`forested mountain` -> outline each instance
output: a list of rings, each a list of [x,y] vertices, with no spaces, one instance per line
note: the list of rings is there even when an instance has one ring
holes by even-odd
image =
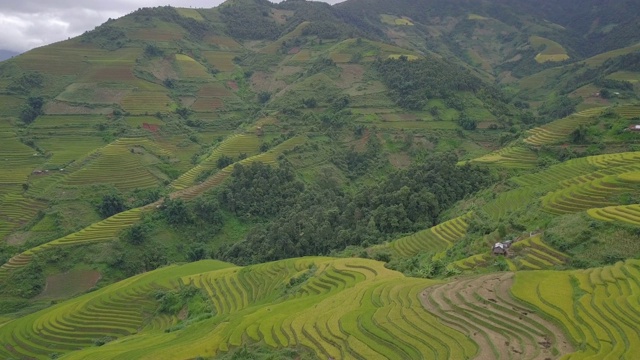
[[[640,246],[640,132],[640,34],[637,1],[348,0],[336,5],[305,1],[229,0],[214,9],[190,9],[167,6],[141,9],[100,25],[76,38],[32,50],[0,64],[0,359],[92,358],[161,359],[332,359],[599,358],[634,358],[640,346],[636,331]]]

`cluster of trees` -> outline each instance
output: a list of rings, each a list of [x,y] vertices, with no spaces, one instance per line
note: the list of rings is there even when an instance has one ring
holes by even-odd
[[[229,203],[250,219],[260,222],[249,233],[244,241],[219,249],[215,255],[223,259],[241,264],[262,262],[291,257],[324,254],[353,245],[366,246],[432,226],[437,223],[439,215],[456,201],[490,183],[491,176],[485,169],[469,166],[456,166],[457,158],[454,154],[442,154],[404,170],[398,170],[385,180],[373,185],[363,185],[354,192],[347,192],[324,181],[325,186],[305,185],[289,175],[286,166],[272,168],[259,165],[244,168],[233,177],[230,184],[221,194],[224,206]],[[240,184],[257,185],[250,192]],[[243,201],[230,200],[238,198]]]
[[[562,118],[570,115],[574,113],[578,104],[580,103],[581,99],[575,99],[565,95],[561,96],[558,96],[547,101],[543,103],[538,110],[538,114],[543,120],[543,122],[547,122]]]
[[[102,48],[109,50],[116,50],[124,46],[127,42],[131,41],[127,37],[125,32],[120,28],[114,26],[108,22],[90,31],[84,33],[81,37],[82,42],[95,44]]]
[[[12,81],[7,87],[8,91],[14,94],[23,95],[27,95],[33,90],[42,87],[44,82],[44,77],[41,73],[37,72],[27,72],[18,77],[15,77]]]
[[[42,97],[29,97],[26,104],[22,107],[20,115],[21,120],[26,124],[30,124],[39,116],[43,114],[44,98]]]
[[[374,64],[384,82],[390,90],[390,96],[399,106],[411,110],[422,110],[429,98],[448,98],[457,92],[464,91],[476,92],[488,85],[465,69],[457,65],[435,58],[428,58],[410,61],[404,56],[398,59],[377,60]]]
[[[227,28],[228,33],[235,38],[252,40],[275,39],[281,32],[280,26],[270,17],[271,3],[266,0],[258,0],[250,2],[236,2],[220,8],[220,12]]]
[[[295,200],[304,189],[304,185],[296,180],[296,176],[292,168],[285,163],[276,168],[258,162],[247,165],[237,164],[234,168],[232,175],[233,180],[219,192],[219,200],[226,208],[237,216],[244,218],[259,217],[267,217],[292,205]]]

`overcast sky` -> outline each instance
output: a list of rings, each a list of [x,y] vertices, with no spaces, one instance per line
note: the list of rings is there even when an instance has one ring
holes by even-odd
[[[170,5],[177,7],[211,8],[223,2],[223,0],[63,0],[0,0],[0,49],[22,52],[37,47],[76,36],[101,24],[110,18],[118,18],[141,7],[146,7]],[[320,0],[333,4],[342,0]]]

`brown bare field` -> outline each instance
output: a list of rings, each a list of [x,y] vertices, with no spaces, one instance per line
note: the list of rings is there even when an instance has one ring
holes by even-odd
[[[105,62],[102,64],[93,64],[90,71],[82,78],[81,82],[102,82],[106,81],[111,82],[131,82],[137,80],[133,73],[132,63],[117,61],[115,62]]]
[[[280,80],[276,80],[274,74],[258,71],[252,75],[251,80],[251,86],[252,90],[256,92],[267,91],[275,93],[286,87],[287,85],[284,81]]]
[[[365,70],[363,66],[358,64],[338,64],[342,71],[339,79],[334,83],[339,87],[344,89],[351,87],[356,83],[362,82]]]
[[[144,66],[143,70],[149,71],[152,75],[158,79],[162,80],[169,79],[175,79],[179,77],[176,71],[173,66],[172,61],[162,58],[164,59],[157,59],[151,62],[148,66]]]
[[[192,106],[191,109],[197,112],[213,112],[217,110],[220,110],[224,108],[224,103],[222,99],[216,98],[205,98],[199,97]]]
[[[334,62],[339,63],[348,63],[351,59],[353,55],[352,54],[335,52],[330,54],[330,57]]]
[[[425,308],[431,313],[438,317],[447,325],[464,333],[479,345],[479,351],[476,355],[475,359],[506,359],[510,358],[527,359],[555,359],[558,353],[563,354],[572,353],[573,347],[559,327],[545,318],[536,314],[534,309],[514,300],[511,296],[510,289],[513,282],[514,273],[497,273],[478,277],[465,278],[439,285],[428,287],[420,296]]]
[[[225,98],[232,97],[235,95],[231,91],[226,88],[222,83],[219,82],[215,83],[210,83],[203,86],[198,92],[198,97],[216,97]]]
[[[196,97],[186,96],[180,98],[180,102],[183,107],[187,107],[188,108],[192,106],[196,100],[197,99]]]
[[[98,271],[92,270],[73,270],[68,272],[47,276],[45,288],[41,294],[37,296],[37,299],[52,299],[67,298],[84,292],[94,287],[101,277],[101,275]]]

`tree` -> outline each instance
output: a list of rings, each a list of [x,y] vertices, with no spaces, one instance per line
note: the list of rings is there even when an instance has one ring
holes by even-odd
[[[103,218],[107,218],[124,211],[127,210],[124,200],[122,198],[119,194],[112,193],[110,194],[104,195],[100,203],[97,207],[98,211]]]
[[[137,223],[132,226],[124,231],[123,238],[129,243],[133,245],[140,245],[144,243],[147,238],[150,228],[144,223]]]
[[[44,105],[44,99],[41,97],[29,97],[26,104],[22,108],[20,116],[21,119],[24,123],[29,124],[33,122],[37,117],[43,113],[42,109]]]
[[[572,143],[577,144],[583,143],[586,142],[587,138],[587,128],[583,125],[581,125],[573,131],[570,135],[570,139]]]
[[[459,117],[457,121],[458,125],[464,129],[467,130],[475,130],[477,126],[477,121],[473,119],[472,119],[467,115],[463,112]]]
[[[168,198],[164,200],[163,213],[168,222],[173,225],[177,225],[188,224],[192,222],[192,217],[190,212],[184,201],[181,199],[177,199],[173,200]]]
[[[258,94],[258,100],[261,104],[265,104],[266,103],[270,100],[271,96],[271,93],[267,91],[263,91]]]
[[[234,162],[232,158],[226,155],[221,155],[216,162],[216,165],[218,169],[222,169],[230,165]]]

